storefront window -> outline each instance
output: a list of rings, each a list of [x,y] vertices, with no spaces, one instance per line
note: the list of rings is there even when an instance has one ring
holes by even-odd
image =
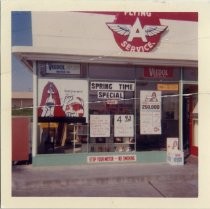
[[[141,67],[120,65],[80,64],[59,63],[51,62],[40,62],[38,65],[38,127],[37,148],[38,154],[59,153],[75,153],[82,152],[86,153],[107,152],[129,152],[147,150],[165,150],[167,138],[172,137],[179,138],[179,82],[181,73],[179,68],[167,67]]]
[[[47,120],[39,119],[38,130],[39,135],[38,146],[38,154],[60,153],[70,153],[87,152],[88,129],[88,126],[85,122],[81,123],[83,119],[73,120],[73,119],[68,121],[63,118],[59,118],[61,119]],[[56,121],[54,122],[49,122],[51,121]]]
[[[136,151],[147,150],[166,150],[166,139],[169,137],[179,137],[179,108],[178,83],[170,82],[165,83],[161,82],[147,82],[142,81],[136,83],[136,105],[137,109],[136,116]],[[155,100],[153,99],[154,95],[158,98]]]
[[[87,152],[88,130],[88,123],[87,125],[88,117],[88,81],[83,79],[74,79],[77,77],[83,76],[82,72],[82,68],[80,64],[50,62],[40,62],[38,65],[38,99],[37,109],[38,119],[38,125],[37,127],[38,131],[37,150],[38,154],[59,153],[66,153]]]
[[[135,102],[134,98],[135,92],[135,83],[121,81],[117,82],[97,81],[94,80],[89,82],[90,90],[89,107],[90,121],[90,125],[89,152],[126,152],[135,151],[134,121],[135,123]]]
[[[134,80],[135,78],[135,68],[134,66],[118,65],[102,65],[93,64],[89,65],[89,78],[94,79],[102,79],[119,80]]]

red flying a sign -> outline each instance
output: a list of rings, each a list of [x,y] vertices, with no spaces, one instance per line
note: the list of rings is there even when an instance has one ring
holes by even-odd
[[[162,25],[160,24],[159,17],[155,14],[157,13],[150,13],[146,15],[143,13],[136,13],[136,15],[129,15],[129,13],[125,13],[121,12],[122,13],[117,13],[116,16],[115,21],[112,23],[106,23],[109,28],[113,33],[115,40],[118,45],[123,51],[138,52],[148,52],[152,50],[157,44],[160,40],[161,34],[162,33],[168,28],[168,26]]]

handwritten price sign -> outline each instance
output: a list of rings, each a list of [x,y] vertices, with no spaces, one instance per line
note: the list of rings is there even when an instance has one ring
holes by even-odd
[[[114,136],[117,137],[133,137],[134,135],[134,116],[132,115],[115,115],[114,118]]]

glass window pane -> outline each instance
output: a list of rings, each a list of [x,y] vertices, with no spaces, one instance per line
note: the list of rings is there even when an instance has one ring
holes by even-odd
[[[89,152],[127,152],[134,151],[135,149],[134,131],[135,127],[134,123],[135,121],[135,102],[134,98],[135,94],[135,83],[130,83],[132,86],[132,91],[118,90],[118,86],[122,84],[128,84],[128,82],[122,82],[124,81],[116,82],[106,82],[106,84],[108,83],[113,86],[112,90],[106,91],[100,91],[96,88],[95,90],[91,89],[91,82],[99,85],[99,81],[90,81],[89,108],[90,118],[97,114],[100,118],[102,116],[101,121],[103,121],[103,117],[110,116],[110,137],[94,137],[90,135],[89,140]],[[130,127],[129,131],[133,131],[133,135],[126,135],[126,132],[121,135],[123,136],[115,136],[116,120],[116,115],[120,121],[119,123],[123,123],[126,119]],[[105,97],[99,97],[100,92],[105,92]],[[90,123],[90,129],[94,128],[94,125]],[[117,94],[121,94],[120,98],[117,97]],[[100,82],[105,85],[105,81],[101,81]],[[109,96],[109,92],[112,98],[106,98]],[[116,98],[114,100],[113,98],[115,94]],[[103,124],[101,124],[101,128],[103,128]]]
[[[198,79],[198,69],[196,68],[183,68],[183,72],[182,70],[183,74],[183,80],[192,81],[197,81]]]
[[[142,134],[140,129],[141,123],[145,123],[145,117],[149,117],[148,121],[152,124],[154,121],[155,114],[155,110],[152,109],[148,110],[148,114],[143,116],[140,110],[140,93],[143,89],[143,91],[157,91],[159,87],[158,86],[159,82],[143,82],[137,82],[136,89],[136,105],[137,109],[136,116],[136,151],[149,150],[166,150],[166,141],[167,137],[179,137],[179,104],[178,87],[178,83],[161,83],[161,113],[160,118],[161,134],[156,134],[153,132],[147,131],[151,133]]]
[[[134,80],[135,78],[135,69],[133,66],[117,65],[104,65],[90,64],[89,67],[89,77],[95,79],[106,79],[115,80],[113,79],[122,80]]]

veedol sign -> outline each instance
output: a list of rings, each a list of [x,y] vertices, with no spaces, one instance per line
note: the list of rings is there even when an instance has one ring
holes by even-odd
[[[80,64],[56,62],[39,62],[38,65],[39,70],[41,75],[44,76],[47,74],[51,74],[70,75],[79,75],[80,73]]]
[[[161,33],[162,33],[166,30],[168,26],[162,25],[161,26],[159,18],[156,14],[157,13],[146,12],[124,12],[120,13],[119,13],[114,17],[116,17],[113,23],[107,23],[107,25],[111,31],[112,31],[116,42],[120,48],[124,51],[137,52],[148,52],[152,50],[158,43],[160,41]]]
[[[172,78],[173,76],[173,68],[167,67],[145,67],[144,70],[144,77],[147,78]]]

